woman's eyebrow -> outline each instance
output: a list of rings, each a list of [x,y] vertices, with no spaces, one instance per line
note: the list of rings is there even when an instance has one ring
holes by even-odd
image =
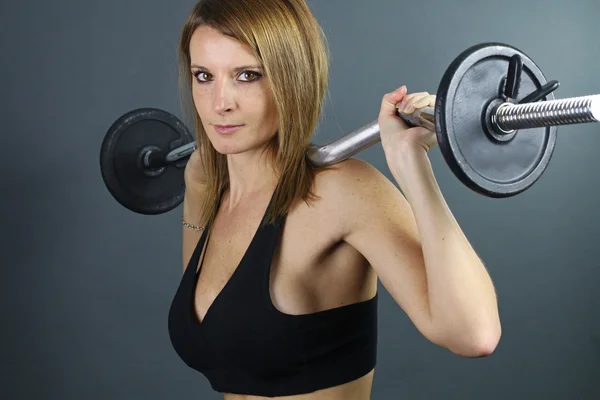
[[[261,69],[261,66],[253,65],[247,65],[243,66],[237,67],[232,70],[235,72],[239,72],[244,70],[253,69]],[[200,65],[196,64],[191,64],[191,67],[205,70],[209,70],[209,69]]]

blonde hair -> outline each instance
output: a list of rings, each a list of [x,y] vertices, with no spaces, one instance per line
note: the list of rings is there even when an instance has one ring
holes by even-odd
[[[196,28],[203,25],[208,26],[248,46],[261,63],[273,95],[279,124],[278,131],[268,147],[279,178],[278,186],[273,195],[272,203],[265,216],[264,223],[271,223],[286,213],[294,202],[300,199],[307,201],[316,198],[312,190],[316,172],[307,159],[306,154],[312,136],[319,122],[328,85],[329,51],[324,33],[304,0],[200,0],[191,11],[182,29],[178,50],[180,75],[180,92],[185,105],[191,97],[190,40]],[[217,152],[210,143],[193,104],[187,111],[192,113],[197,145],[203,148],[202,160],[207,178],[207,194],[202,208],[204,213],[201,223],[206,226],[212,224],[217,213],[220,200],[229,183],[226,156]]]

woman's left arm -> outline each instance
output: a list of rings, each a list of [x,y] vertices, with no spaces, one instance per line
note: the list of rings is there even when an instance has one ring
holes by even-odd
[[[391,171],[410,204],[419,235],[426,270],[429,304],[431,316],[448,347],[459,354],[480,356],[489,354],[495,349],[501,334],[496,293],[491,279],[483,263],[464,234],[449,208],[436,181],[428,158],[425,152],[408,150],[397,157],[397,163]]]
[[[354,199],[346,205],[361,208],[362,216],[352,220],[345,240],[365,255],[386,288],[423,334],[431,341],[459,355],[467,357],[480,357],[492,354],[501,336],[501,330],[496,293],[491,279],[483,263],[468,241],[446,203],[434,176],[427,152],[436,143],[435,134],[422,128],[409,128],[395,115],[397,102],[404,100],[409,106],[420,107],[436,99],[426,94],[406,95],[406,88],[401,88],[385,96],[379,120],[383,146],[390,171],[402,190],[404,196],[380,173],[356,163],[348,177],[353,181],[347,185],[355,189],[347,196]]]

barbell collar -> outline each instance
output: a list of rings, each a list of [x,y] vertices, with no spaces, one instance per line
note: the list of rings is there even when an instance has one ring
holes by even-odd
[[[192,142],[177,148],[171,151],[166,155],[165,159],[167,163],[171,163],[177,161],[190,155],[196,150],[196,142]]]
[[[519,89],[519,85],[521,78],[523,67],[523,63],[521,58],[517,53],[510,58],[509,67],[504,92],[504,96],[508,99],[515,99],[518,97]]]
[[[541,100],[549,95],[559,88],[560,84],[558,81],[554,80],[549,82],[548,82],[538,89],[518,101],[518,104],[533,103]]]

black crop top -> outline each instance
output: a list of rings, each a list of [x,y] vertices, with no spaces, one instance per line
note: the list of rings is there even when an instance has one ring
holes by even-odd
[[[261,224],[236,270],[212,304],[200,323],[195,313],[194,296],[199,273],[196,269],[204,246],[208,229],[203,232],[175,293],[168,316],[169,336],[175,351],[188,366],[203,374],[216,392],[274,397],[302,394],[342,384],[357,379],[372,370],[376,363],[377,331],[377,294],[370,300],[309,314],[293,315],[282,313],[272,303],[269,292],[269,279],[271,260],[282,226],[283,218],[273,224]]]

